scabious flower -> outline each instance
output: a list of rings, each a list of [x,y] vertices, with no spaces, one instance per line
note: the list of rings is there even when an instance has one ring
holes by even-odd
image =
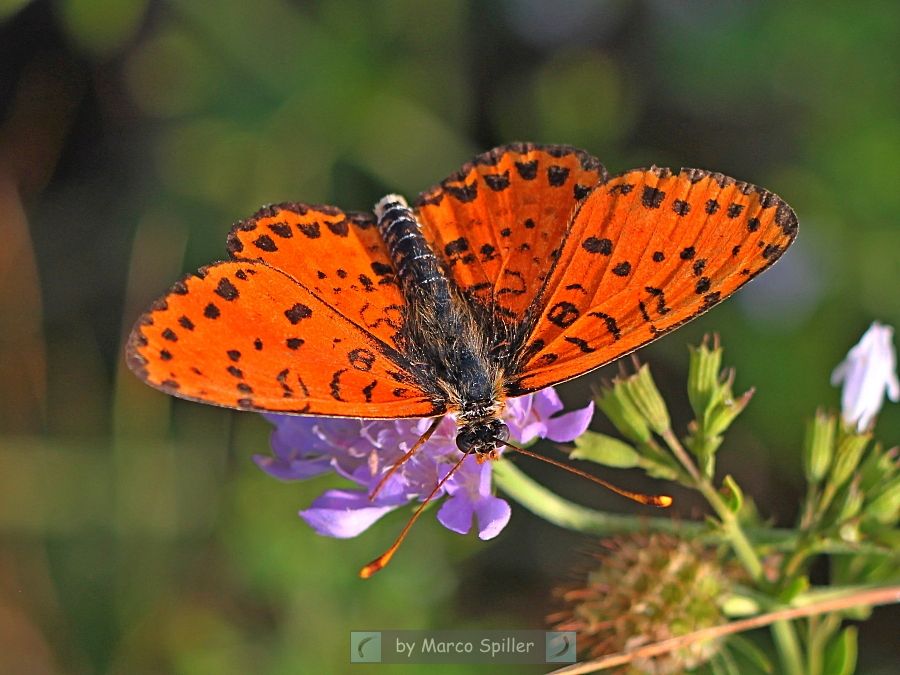
[[[831,382],[835,387],[843,383],[842,396],[842,417],[847,425],[854,427],[860,432],[867,430],[882,406],[885,395],[896,403],[900,398],[900,382],[898,382],[896,353],[892,344],[893,328],[875,321],[859,341],[849,352],[846,358],[832,373]]]
[[[271,439],[272,455],[256,455],[253,460],[267,473],[281,480],[302,480],[333,471],[356,484],[355,488],[327,490],[299,515],[320,534],[344,539],[358,535],[387,513],[410,502],[424,500],[459,459],[459,451],[455,442],[457,426],[451,414],[445,417],[429,440],[387,480],[373,501],[368,496],[380,482],[385,472],[409,449],[431,424],[431,420],[368,420],[307,417],[267,414],[265,418],[275,426]],[[489,539],[499,534],[510,518],[510,504],[491,493],[491,462],[477,463],[475,455],[469,456],[435,496],[444,500],[437,512],[439,522],[452,531],[466,535],[475,521],[480,539]],[[560,414],[564,406],[553,388],[546,388],[538,393],[509,400],[503,416],[514,442],[524,445],[542,437],[559,442],[571,441],[586,430],[593,414],[593,403],[582,409]]]

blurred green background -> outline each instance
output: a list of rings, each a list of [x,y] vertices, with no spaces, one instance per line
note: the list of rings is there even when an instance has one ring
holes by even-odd
[[[512,139],[573,144],[596,154],[613,173],[649,164],[711,168],[768,187],[787,199],[800,217],[800,239],[780,264],[729,302],[643,352],[683,421],[687,344],[710,330],[720,332],[741,389],[756,386],[758,394],[729,437],[720,459],[778,524],[791,524],[800,492],[799,447],[804,417],[839,398],[828,382],[830,371],[874,318],[900,326],[900,3],[609,2],[516,0],[480,2],[221,0],[211,4],[187,0],[0,0],[0,628],[0,673],[349,673],[348,631],[385,628],[539,627],[553,609],[552,587],[567,580],[589,542],[515,509],[511,525],[491,543],[450,534],[425,517],[391,567],[369,583],[357,580],[357,568],[384,548],[405,519],[398,512],[354,541],[317,538],[295,515],[330,483],[282,484],[261,474],[249,457],[267,449],[267,424],[259,417],[175,401],[140,384],[123,366],[122,341],[134,319],[183,272],[223,257],[227,228],[263,203],[296,200],[366,210],[388,190],[415,196],[478,152]],[[861,630],[861,673],[896,672],[898,611],[883,608]],[[579,480],[528,464],[523,468],[572,500],[626,512],[630,505]],[[881,438],[900,438],[900,410],[890,404],[878,422]],[[584,404],[588,381],[561,388],[569,405]],[[686,497],[674,509],[682,519],[700,515],[699,504]],[[652,487],[625,473],[612,477],[629,486]],[[449,665],[436,673],[480,672]]]

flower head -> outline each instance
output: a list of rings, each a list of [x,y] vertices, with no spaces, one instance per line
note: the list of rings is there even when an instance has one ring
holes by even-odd
[[[390,467],[407,452],[431,424],[433,420],[368,420],[307,417],[267,414],[265,418],[275,426],[271,439],[272,455],[256,455],[253,460],[267,473],[282,480],[305,479],[333,471],[357,484],[355,488],[327,490],[299,515],[320,534],[342,538],[355,537],[385,514],[407,503],[425,500],[460,457],[455,441],[457,426],[451,414],[443,419],[429,440],[386,481],[374,499],[368,498]],[[440,523],[454,532],[467,534],[475,523],[480,538],[489,539],[500,533],[512,514],[508,502],[493,495],[491,488],[491,462],[479,463],[474,455],[466,458],[433,498],[446,497],[436,515]],[[503,417],[513,441],[524,444],[541,437],[560,442],[571,441],[586,430],[593,413],[593,403],[582,409],[562,414],[563,403],[551,387],[534,394],[509,400]]]
[[[588,572],[579,571],[577,584],[557,590],[564,604],[562,610],[548,617],[548,622],[557,630],[575,630],[579,649],[591,658],[636,648],[644,644],[685,635],[697,630],[722,624],[727,620],[720,605],[730,593],[739,571],[720,562],[714,551],[696,542],[664,534],[634,534],[605,540]],[[711,640],[695,643],[658,656],[633,660],[634,672],[668,674],[696,668],[710,660],[721,648],[721,642]]]
[[[849,352],[846,358],[832,373],[831,382],[836,386],[843,383],[841,402],[842,416],[846,424],[854,427],[860,432],[867,430],[882,406],[885,395],[894,402],[900,401],[900,382],[898,382],[896,353],[892,344],[893,328],[875,321],[854,347]]]

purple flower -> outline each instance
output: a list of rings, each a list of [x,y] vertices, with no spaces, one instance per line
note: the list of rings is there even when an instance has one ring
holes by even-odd
[[[265,418],[275,426],[271,436],[272,455],[258,455],[253,458],[261,469],[280,480],[305,479],[333,471],[355,483],[358,489],[329,489],[312,502],[310,508],[300,511],[300,516],[320,534],[340,538],[355,537],[385,514],[410,502],[425,500],[437,484],[459,460],[460,454],[455,442],[457,427],[452,415],[446,416],[429,440],[388,479],[373,501],[369,497],[393,463],[407,452],[433,420],[371,420],[307,417],[267,414]],[[511,511],[506,501],[493,495],[491,488],[491,462],[479,463],[474,455],[466,458],[433,498],[446,497],[437,513],[438,522],[453,531],[466,535],[476,523],[479,538],[489,539],[500,533],[510,519]],[[586,430],[593,414],[593,402],[582,409],[562,414],[563,405],[554,389],[547,388],[537,393],[509,400],[503,416],[513,441],[524,445],[542,437],[559,442],[573,441]]]

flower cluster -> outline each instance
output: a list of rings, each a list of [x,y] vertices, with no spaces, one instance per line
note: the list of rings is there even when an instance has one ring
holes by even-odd
[[[282,480],[306,479],[333,471],[355,483],[355,489],[328,489],[299,515],[320,534],[340,538],[356,537],[384,515],[408,502],[424,500],[459,459],[455,438],[457,426],[451,414],[445,418],[428,441],[387,480],[373,500],[369,496],[380,482],[385,472],[406,453],[431,424],[431,420],[368,420],[304,417],[268,414],[266,418],[275,426],[271,439],[273,455],[255,456],[255,461],[267,473]],[[438,521],[451,531],[467,534],[475,520],[480,539],[489,539],[498,535],[510,519],[510,508],[507,502],[491,493],[491,462],[478,463],[474,455],[467,458],[434,498],[446,497],[437,513]],[[593,405],[561,415],[563,405],[554,389],[548,388],[535,394],[509,400],[503,416],[514,442],[527,444],[539,438],[562,442],[571,441],[586,430],[593,414]]]

